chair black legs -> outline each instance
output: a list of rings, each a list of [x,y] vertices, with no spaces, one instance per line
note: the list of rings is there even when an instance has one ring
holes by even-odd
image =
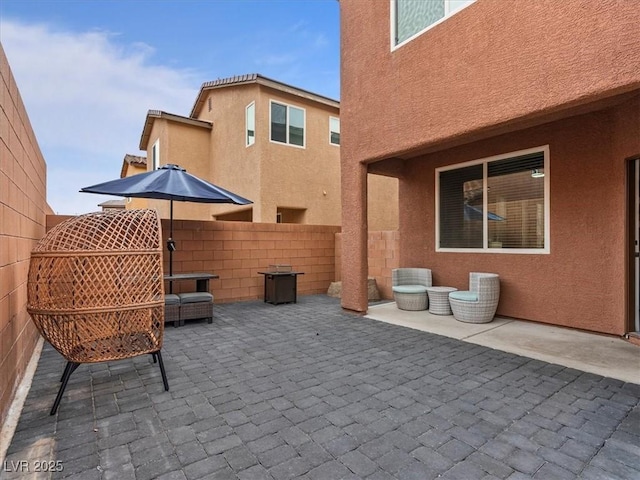
[[[56,413],[63,395],[70,377],[73,372],[77,369],[80,364],[75,362],[68,361],[66,365],[62,376],[60,380],[62,383],[59,390],[49,415],[55,415]],[[161,353],[159,350],[156,352],[151,352],[154,363],[159,363],[163,382],[165,390],[168,391],[169,387]]]
[[[70,362],[68,361],[67,363],[61,379],[62,385],[61,385],[56,398],[53,405],[49,415],[55,415],[56,412],[69,379],[72,373],[76,370],[80,363]]]
[[[80,364],[78,363],[71,362],[67,362],[67,364],[60,380],[62,383],[66,375],[70,375],[77,369]],[[70,373],[69,372],[68,374],[69,370],[71,370]]]
[[[160,350],[158,350],[158,351],[154,353],[154,360],[157,357],[160,368],[163,381],[164,385],[165,391],[169,391],[169,387],[163,362],[162,356]]]

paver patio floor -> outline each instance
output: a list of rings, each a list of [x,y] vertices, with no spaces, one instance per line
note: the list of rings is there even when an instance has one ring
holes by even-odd
[[[31,478],[48,478],[48,473],[33,474],[37,462],[52,461],[64,469],[52,478],[105,479],[335,479],[487,479],[640,478],[640,386],[350,314],[342,310],[338,300],[321,295],[299,297],[299,303],[275,306],[258,301],[216,305],[214,323],[191,322],[177,329],[167,326],[162,350],[171,390],[164,392],[159,369],[149,356],[106,364],[82,365],[72,376],[56,416],[48,416],[65,362],[51,347],[45,346],[0,478],[30,478],[19,467],[31,469]]]

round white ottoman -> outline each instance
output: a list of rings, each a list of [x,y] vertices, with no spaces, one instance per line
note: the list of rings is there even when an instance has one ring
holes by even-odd
[[[427,310],[428,302],[427,287],[419,285],[402,285],[392,287],[394,298],[399,309],[412,311]]]

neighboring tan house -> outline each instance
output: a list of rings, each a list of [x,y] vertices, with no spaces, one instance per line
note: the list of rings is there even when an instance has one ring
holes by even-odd
[[[119,200],[109,200],[98,204],[99,207],[101,207],[102,211],[107,211],[124,210],[126,207],[126,199],[121,199]]]
[[[147,170],[147,158],[130,154],[125,154],[121,171],[120,177],[123,178],[127,177],[141,173],[145,173]]]
[[[375,1],[341,0],[342,184],[343,223],[342,228],[342,306],[357,311],[367,310],[367,231],[360,227],[368,212],[367,177],[374,173],[399,178],[399,266],[431,267],[435,285],[448,285],[467,290],[469,271],[498,272],[502,283],[498,315],[617,335],[638,331],[638,196],[638,166],[640,155],[640,9],[637,1],[542,0],[511,2],[497,0],[416,2],[408,0]]]
[[[120,177],[123,178],[147,172],[147,159],[146,157],[129,154],[125,154],[122,165]],[[148,204],[147,200],[142,198],[127,198],[125,201],[125,206],[129,209],[146,208]]]
[[[190,173],[253,201],[251,206],[174,202],[174,217],[185,219],[293,223],[327,225],[340,225],[342,220],[340,193],[340,107],[338,101],[255,74],[250,74],[203,83],[189,117],[153,110],[148,112],[138,148],[147,152],[148,170],[170,163],[180,165]],[[397,226],[397,180],[379,177],[371,180],[369,228],[376,230],[395,230]],[[168,202],[148,200],[147,204],[158,209],[163,216],[168,216]]]

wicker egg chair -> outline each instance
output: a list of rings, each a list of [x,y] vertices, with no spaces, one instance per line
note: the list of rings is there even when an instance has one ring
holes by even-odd
[[[159,363],[165,390],[169,389],[161,353],[164,329],[164,293],[160,219],[154,210],[145,209],[114,212],[96,212],[68,219],[51,229],[32,251],[28,280],[28,312],[42,336],[67,360],[60,388],[50,413],[55,414],[70,376],[80,364],[125,359],[144,354],[152,354],[154,362]]]

